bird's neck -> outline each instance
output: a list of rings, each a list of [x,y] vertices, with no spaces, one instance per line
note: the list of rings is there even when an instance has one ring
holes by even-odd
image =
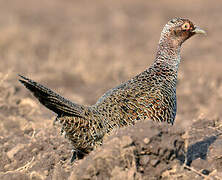
[[[167,39],[163,38],[165,39],[160,39],[157,51],[156,56],[154,63],[154,65],[158,65],[163,68],[168,68],[172,70],[177,73],[180,61],[180,53],[181,45],[175,43],[177,42],[171,39]]]

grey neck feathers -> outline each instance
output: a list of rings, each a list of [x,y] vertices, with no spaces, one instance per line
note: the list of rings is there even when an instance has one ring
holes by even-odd
[[[160,39],[157,51],[156,56],[154,63],[154,65],[158,65],[163,68],[167,68],[171,69],[175,72],[177,73],[180,61],[180,54],[181,44],[176,40],[170,39],[169,36],[164,36],[161,38]]]

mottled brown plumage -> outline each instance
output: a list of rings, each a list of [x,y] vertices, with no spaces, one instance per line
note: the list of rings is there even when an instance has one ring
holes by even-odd
[[[61,125],[61,130],[73,145],[73,156],[71,162],[76,158],[81,158],[86,154],[93,150],[97,145],[101,145],[104,136],[116,128],[131,125],[133,125],[136,121],[149,119],[160,122],[165,121],[173,125],[176,114],[176,89],[178,68],[180,61],[180,49],[183,42],[195,34],[205,32],[196,26],[189,20],[180,18],[174,18],[166,24],[161,34],[156,56],[154,63],[147,69],[130,80],[110,90],[99,99],[96,104],[89,106],[78,105],[67,100],[45,87],[25,77],[21,76],[20,80],[39,100],[46,107],[58,114],[56,119]]]

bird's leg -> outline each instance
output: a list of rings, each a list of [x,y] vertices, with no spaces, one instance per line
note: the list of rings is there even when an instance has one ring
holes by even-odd
[[[59,121],[58,116],[57,116],[53,122],[53,126],[54,125]]]
[[[74,149],[73,148],[71,152],[72,154],[70,163],[71,162],[72,163],[76,160],[77,156],[77,151]]]
[[[89,154],[86,152],[83,151],[85,150],[72,149],[72,152],[71,163],[75,161],[77,159],[82,159],[86,156],[85,155]]]
[[[189,137],[189,132],[188,129],[182,137],[184,140],[184,157],[185,157],[184,161],[184,165],[186,165],[190,164],[188,154],[189,143],[189,139],[190,135]]]

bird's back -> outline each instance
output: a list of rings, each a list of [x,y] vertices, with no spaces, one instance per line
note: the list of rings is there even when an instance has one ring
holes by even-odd
[[[107,131],[110,132],[113,128],[125,126],[134,124],[137,120],[151,119],[155,121],[166,121],[172,125],[176,114],[176,76],[177,75],[169,70],[167,71],[162,70],[162,68],[158,68],[152,65],[151,67],[133,78],[117,87],[110,90],[101,97],[94,106],[101,115],[106,122],[108,126]]]

